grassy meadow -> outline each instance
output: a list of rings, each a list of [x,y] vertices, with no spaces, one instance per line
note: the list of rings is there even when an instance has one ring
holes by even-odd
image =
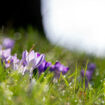
[[[84,53],[82,53],[70,51],[64,48],[50,44],[50,42],[39,32],[31,27],[30,27],[26,29],[28,30],[20,29],[19,29],[15,31],[12,29],[1,30],[0,33],[0,40],[1,42],[3,36],[8,37],[15,39],[15,45],[12,51],[12,55],[13,54],[17,53],[18,58],[22,59],[20,58],[22,57],[22,53],[25,49],[29,51],[32,47],[33,45],[36,47],[32,48],[37,52],[43,53],[46,57],[46,61],[50,61],[53,65],[56,61],[59,61],[66,66],[68,66],[70,69],[65,76],[61,74],[59,79],[55,79],[53,76],[53,73],[49,72],[49,70],[47,70],[39,76],[37,71],[35,68],[33,77],[31,81],[27,72],[24,76],[11,69],[5,69],[0,63],[0,105],[105,105],[105,58],[99,58],[92,55],[88,55]],[[88,88],[85,88],[84,82],[82,81],[81,76],[80,74],[82,69],[86,69],[88,63],[92,63],[96,64],[96,69],[90,82]]]

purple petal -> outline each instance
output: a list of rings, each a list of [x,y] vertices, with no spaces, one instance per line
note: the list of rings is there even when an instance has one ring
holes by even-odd
[[[41,56],[40,55],[37,51],[37,57]]]
[[[84,75],[85,71],[83,70],[81,70],[81,76],[84,77]]]
[[[46,62],[45,59],[40,66],[38,66],[39,73],[41,73],[45,71],[51,64],[50,62]]]
[[[19,58],[18,60],[16,53],[13,57],[12,55],[13,63],[19,63]]]
[[[96,66],[95,64],[91,63],[87,65],[87,69],[89,70],[86,70],[86,74],[85,85],[86,89],[88,86],[88,82],[90,82],[92,78],[94,70],[95,70]],[[84,77],[84,75],[85,71],[83,70],[81,70],[81,75],[83,79]]]
[[[91,63],[87,65],[87,69],[91,71],[94,71],[96,69],[96,65],[92,63]]]
[[[27,64],[26,58],[28,54],[27,50],[26,52],[25,50],[22,54],[22,62],[23,66],[26,66]]]
[[[89,82],[92,78],[92,75],[94,73],[88,70],[86,72],[86,77]],[[83,69],[81,72],[81,76],[84,77],[84,75],[85,71]]]
[[[9,48],[13,48],[15,41],[9,38],[5,38],[3,41],[2,45],[3,43],[3,45],[6,49]]]
[[[35,53],[33,49],[30,53],[29,51],[29,53],[26,57],[28,63],[29,62],[33,60],[35,60]]]
[[[86,73],[87,80],[90,81],[92,78],[92,74],[94,73],[87,70]]]
[[[64,71],[63,69],[62,74],[64,75],[68,72],[69,68],[70,67],[64,67]]]
[[[56,62],[55,67],[55,69],[59,70],[58,71],[63,73],[64,74],[68,72],[69,69],[70,68],[63,65],[59,62]]]
[[[56,62],[54,66],[53,64],[50,68],[50,71],[54,71],[55,73],[55,77],[59,76],[57,77],[59,78],[61,72],[64,76],[68,71],[69,69],[70,68],[63,65],[59,62]]]
[[[45,60],[45,56],[46,55],[42,54],[39,56],[38,57],[36,52],[35,63],[35,65],[33,66],[38,67],[40,64],[41,66],[41,63]]]
[[[51,73],[53,71],[55,71],[55,65],[51,65],[50,69]]]
[[[5,49],[7,50],[3,50],[2,53],[2,59],[6,59],[7,57],[11,56],[11,49]]]

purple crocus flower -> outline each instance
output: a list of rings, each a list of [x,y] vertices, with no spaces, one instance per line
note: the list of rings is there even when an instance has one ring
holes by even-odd
[[[19,70],[24,76],[24,73],[28,71],[32,71],[34,69],[35,61],[35,53],[32,49],[32,51],[28,53],[27,51],[24,51],[22,55],[21,66],[19,69]]]
[[[35,63],[35,52],[33,50],[29,53],[26,51],[23,52],[22,57],[22,64],[25,68],[25,66],[34,67]]]
[[[1,50],[1,55],[0,53],[2,60],[3,60],[7,59],[10,55],[11,57],[11,49],[4,49],[6,50]]]
[[[17,70],[18,68],[19,62],[19,58],[18,60],[16,53],[14,56],[10,56],[7,58],[6,58],[5,62],[5,66],[6,68],[10,67],[14,70]]]
[[[53,64],[50,69],[50,71],[54,71],[55,73],[55,77],[59,78],[61,72],[64,76],[68,71],[69,69],[70,68],[63,65],[59,62],[56,62],[54,66]]]
[[[87,70],[92,71],[90,72],[94,72],[94,71],[96,67],[96,65],[92,63],[91,63],[87,65]]]
[[[20,69],[21,68],[23,69],[18,70],[24,75],[25,72],[29,71],[31,76],[32,74],[34,69],[38,67],[40,64],[41,66],[41,64],[44,60],[45,57],[42,53],[40,56],[37,52],[36,54],[33,50],[28,53],[27,51],[24,51],[22,55],[21,65]]]
[[[5,59],[5,67],[8,68],[10,67],[13,62],[12,56],[9,56],[9,57]]]
[[[50,62],[46,62],[45,59],[39,67],[38,65],[38,69],[39,73],[40,74],[46,70],[47,68],[51,66],[51,63]]]
[[[8,57],[11,56],[11,49],[8,49],[4,50],[0,49],[0,59],[2,66],[4,61],[5,62]]]
[[[9,38],[5,38],[2,43],[3,47],[7,49],[8,48],[13,48],[15,41]]]
[[[92,78],[93,73],[96,68],[96,65],[92,63],[91,63],[87,65],[86,75],[85,72],[86,71],[82,70],[81,73],[82,78],[86,77],[85,82],[85,87],[88,87],[88,82],[90,82]]]

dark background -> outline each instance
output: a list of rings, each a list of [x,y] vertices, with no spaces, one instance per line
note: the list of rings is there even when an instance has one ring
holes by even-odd
[[[40,8],[41,0],[0,0],[0,27],[4,26],[5,27],[10,27],[17,28],[22,27],[26,28],[29,24],[30,25],[36,28],[40,31],[43,31],[42,22],[41,11],[40,11],[41,9]]]

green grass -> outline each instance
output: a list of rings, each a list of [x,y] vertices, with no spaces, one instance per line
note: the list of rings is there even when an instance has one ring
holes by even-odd
[[[84,53],[81,54],[77,52],[69,51],[66,49],[57,46],[51,45],[45,37],[40,34],[37,30],[35,30],[31,27],[30,26],[27,30],[21,29],[20,28],[17,32],[11,29],[6,30],[3,32],[1,31],[0,35],[3,36],[8,36],[14,39],[16,42],[13,50],[12,53],[17,53],[19,58],[21,58],[22,52],[27,49],[28,51],[32,48],[33,44],[35,45],[34,50],[37,52],[44,53],[46,56],[46,60],[51,62],[53,63],[57,61],[58,60],[65,65],[69,66],[70,69],[66,76],[60,75],[60,76],[59,80],[55,80],[52,73],[48,71],[44,73],[39,77],[37,73],[35,74],[31,82],[27,73],[25,76],[23,76],[15,71],[9,69],[5,70],[0,63],[0,105],[104,105],[105,103],[105,58],[98,58],[94,56],[90,55],[87,55]],[[87,62],[92,62],[96,64],[96,69],[91,82],[88,89],[82,88],[84,87],[82,81],[81,83],[80,73],[81,69],[85,69],[87,64]]]

